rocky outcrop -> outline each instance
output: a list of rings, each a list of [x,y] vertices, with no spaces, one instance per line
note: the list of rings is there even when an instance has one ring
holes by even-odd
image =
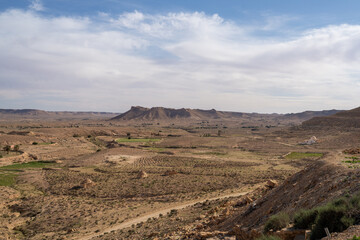
[[[137,178],[140,179],[147,178],[148,176],[148,175],[145,171],[141,171],[137,174]]]
[[[87,179],[82,182],[81,182],[80,186],[83,188],[89,188],[96,185],[91,179],[87,178]]]

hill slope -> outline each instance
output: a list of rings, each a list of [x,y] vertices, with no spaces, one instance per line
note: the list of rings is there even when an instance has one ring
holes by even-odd
[[[48,111],[33,109],[0,109],[0,120],[11,120],[34,119],[39,119],[46,120],[57,119],[55,120],[64,119],[64,120],[71,119],[104,119],[113,117],[117,115],[116,113],[100,112],[82,112],[60,111]]]
[[[360,128],[360,107],[354,109],[346,111],[342,111],[332,115],[328,116],[319,117],[315,117],[302,123],[302,126],[306,128],[327,128],[331,127],[346,128]]]
[[[211,110],[187,109],[183,108],[179,109],[175,109],[159,107],[147,108],[136,106],[137,107],[132,106],[130,110],[116,117],[112,118],[112,120],[135,120],[139,121],[143,120],[148,121],[179,120],[184,119],[196,120],[215,119],[219,119],[225,117],[230,117],[230,114],[225,114],[227,113],[217,111],[213,109]]]
[[[240,119],[253,121],[254,120],[263,120],[279,122],[296,123],[300,123],[313,117],[318,116],[327,116],[339,112],[339,110],[310,111],[300,112],[302,113],[280,114],[272,114],[250,113],[220,111],[213,109],[209,110],[193,109],[184,109],[186,108],[176,109],[166,108],[160,107],[146,108],[138,106],[134,107],[133,105],[130,110],[122,114],[111,119],[111,120],[130,121],[157,121],[180,120],[210,120],[215,119],[222,120],[231,119],[236,120]]]

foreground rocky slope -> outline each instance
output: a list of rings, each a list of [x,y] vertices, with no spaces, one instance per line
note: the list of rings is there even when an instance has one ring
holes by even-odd
[[[292,214],[295,210],[302,209],[307,209],[324,204],[329,201],[346,193],[351,194],[360,190],[360,170],[352,170],[330,163],[324,161],[320,161],[297,173],[285,181],[285,183],[276,188],[268,194],[254,202],[243,212],[227,220],[221,225],[221,229],[229,230],[236,225],[252,229],[261,229],[261,227],[271,215],[281,212],[286,212]]]

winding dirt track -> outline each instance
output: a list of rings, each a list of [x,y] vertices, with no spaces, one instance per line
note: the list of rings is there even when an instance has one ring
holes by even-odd
[[[208,200],[212,201],[213,200],[222,199],[230,197],[236,197],[244,195],[248,193],[249,192],[242,192],[238,193],[234,193],[220,196],[216,197],[199,200],[193,201],[187,203],[183,203],[179,205],[174,205],[174,206],[159,210],[154,212],[148,213],[145,215],[131,219],[127,221],[110,227],[105,229],[102,231],[79,237],[74,238],[72,239],[83,240],[89,240],[93,238],[101,235],[105,233],[122,229],[129,227],[133,224],[136,224],[141,222],[145,222],[149,218],[158,217],[160,213],[161,214],[166,214],[172,210],[173,209],[179,210],[187,207],[195,205],[195,204],[204,202]]]

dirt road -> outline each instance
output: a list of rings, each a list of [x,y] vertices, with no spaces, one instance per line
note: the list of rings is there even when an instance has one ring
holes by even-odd
[[[141,222],[145,222],[149,218],[158,217],[160,213],[161,214],[166,214],[172,210],[173,209],[179,210],[187,207],[195,205],[195,204],[204,202],[208,200],[213,200],[222,199],[230,197],[236,197],[244,195],[248,193],[249,192],[243,192],[239,193],[233,193],[216,197],[199,200],[192,201],[187,203],[183,203],[179,205],[174,205],[174,206],[159,210],[155,212],[152,212],[142,216],[128,220],[128,221],[115,225],[105,229],[102,231],[95,233],[90,234],[85,236],[73,238],[73,239],[82,240],[88,240],[95,237],[99,236],[107,232],[115,231],[118,230],[129,227],[133,224],[137,224]]]

